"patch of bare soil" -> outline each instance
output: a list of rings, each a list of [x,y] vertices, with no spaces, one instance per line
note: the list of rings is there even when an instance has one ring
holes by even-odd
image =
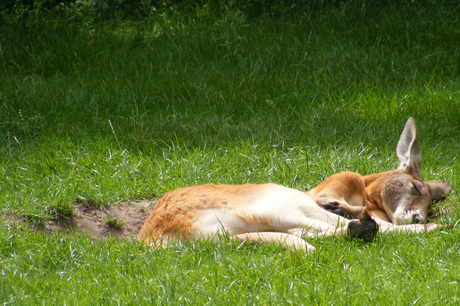
[[[122,203],[119,205],[113,205],[98,207],[87,205],[82,205],[76,210],[72,216],[68,217],[61,217],[57,219],[46,221],[44,230],[51,233],[58,231],[68,233],[79,233],[88,235],[95,239],[106,239],[110,236],[122,239],[132,239],[137,240],[141,228],[144,222],[151,213],[157,201],[139,200],[128,203]]]

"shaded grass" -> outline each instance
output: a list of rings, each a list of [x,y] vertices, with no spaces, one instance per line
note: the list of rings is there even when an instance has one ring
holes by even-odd
[[[111,132],[107,123],[109,119],[118,130],[121,142],[128,148],[142,149],[156,145],[160,147],[174,139],[191,146],[232,144],[236,136],[262,143],[316,144],[321,145],[346,141],[381,142],[379,137],[396,137],[391,133],[375,134],[380,130],[389,129],[411,115],[423,126],[422,120],[437,123],[440,118],[458,126],[458,93],[456,79],[459,73],[458,39],[450,39],[457,31],[455,18],[439,8],[430,15],[426,12],[410,17],[410,27],[404,21],[415,11],[383,10],[370,25],[368,20],[351,20],[339,14],[311,14],[293,21],[247,22],[242,15],[234,13],[208,24],[199,31],[192,25],[169,29],[162,26],[160,35],[148,28],[141,31],[127,27],[123,33],[100,30],[86,31],[71,27],[49,31],[18,33],[11,29],[4,36],[18,42],[3,46],[7,78],[2,90],[6,103],[3,107],[4,136],[33,139],[55,132],[55,128],[72,138],[103,138]],[[372,135],[363,134],[358,140],[351,131],[359,127],[369,127],[371,119],[375,127]],[[456,138],[457,133],[444,138]],[[440,129],[429,126],[432,132]]]

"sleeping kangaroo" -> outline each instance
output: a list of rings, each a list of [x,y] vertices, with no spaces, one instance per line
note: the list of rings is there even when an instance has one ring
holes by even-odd
[[[451,191],[450,183],[446,181],[423,181],[420,168],[421,162],[421,153],[417,135],[416,126],[413,118],[409,118],[406,123],[397,145],[396,154],[400,162],[398,169],[386,172],[362,176],[357,173],[349,172],[338,173],[330,177],[316,187],[305,193],[315,200],[317,204],[329,211],[336,213],[342,216],[357,217],[366,208],[369,215],[378,222],[382,230],[391,226],[388,222],[397,225],[426,222],[427,216],[432,207],[432,201],[439,201],[443,199],[443,195],[447,194]]]
[[[159,200],[152,213],[141,228],[139,240],[148,245],[165,247],[171,242],[193,238],[214,238],[226,233],[231,239],[244,241],[276,243],[284,247],[314,251],[314,247],[300,237],[343,235],[349,238],[357,238],[367,241],[371,241],[378,229],[376,223],[369,215],[364,205],[353,210],[353,214],[357,219],[350,220],[322,208],[307,193],[275,184],[218,185],[206,184],[206,185],[182,188],[168,192]],[[347,204],[347,200],[357,198],[363,202],[366,198],[362,181],[356,184],[357,189],[352,187],[354,180],[330,180],[332,186],[328,187],[327,180],[321,184],[328,193],[317,190],[316,199],[320,199],[322,195],[331,195],[327,204],[336,205],[331,203]],[[398,225],[387,222],[382,224],[386,231],[419,232],[430,231],[440,227],[436,224],[412,224]],[[387,174],[371,181],[375,184],[374,190],[386,189]],[[397,185],[396,192],[405,198],[406,192],[416,192]],[[410,153],[405,163],[414,163]],[[356,178],[356,173],[349,176]],[[420,190],[423,186],[416,186]]]

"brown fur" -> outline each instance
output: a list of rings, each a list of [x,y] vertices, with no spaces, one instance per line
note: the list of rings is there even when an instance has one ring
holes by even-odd
[[[369,215],[377,219],[395,224],[424,223],[428,213],[432,207],[432,201],[438,201],[443,199],[443,195],[450,192],[450,184],[446,181],[433,181],[423,182],[420,169],[421,157],[416,130],[415,123],[412,118],[409,118],[399,140],[396,151],[400,162],[399,169],[365,176],[350,172],[339,173],[331,176],[319,185],[306,193],[314,199],[317,204],[327,210],[343,216],[356,218],[366,206]]]
[[[351,172],[343,172],[331,176],[314,188],[306,192],[305,193],[314,199],[317,204],[326,209],[342,216],[357,218],[362,211],[362,207],[368,207],[366,189],[362,176],[357,173]]]

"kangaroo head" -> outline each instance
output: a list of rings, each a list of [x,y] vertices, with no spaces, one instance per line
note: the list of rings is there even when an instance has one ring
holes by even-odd
[[[427,214],[432,207],[432,201],[443,199],[443,195],[450,192],[450,184],[446,181],[433,181],[423,182],[420,168],[421,162],[421,153],[417,135],[416,126],[413,119],[409,118],[399,139],[396,150],[396,154],[400,162],[398,169],[391,171],[369,176],[366,180],[366,189],[369,201],[384,210],[391,222],[398,225],[403,224],[418,223],[422,223],[426,222]]]

